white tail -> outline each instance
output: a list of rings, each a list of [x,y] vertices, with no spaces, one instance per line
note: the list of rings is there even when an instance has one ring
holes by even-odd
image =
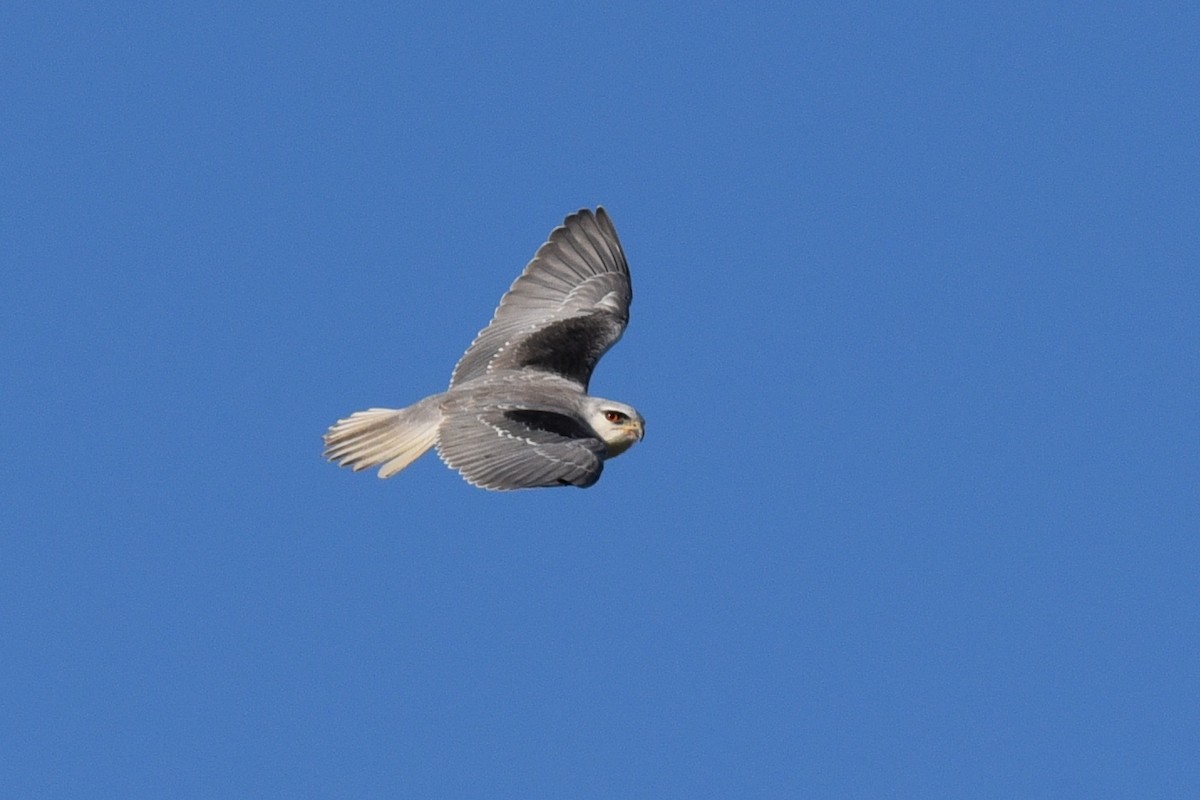
[[[423,401],[405,409],[387,409],[377,408],[357,412],[333,425],[324,435],[325,449],[323,455],[340,466],[349,466],[355,471],[381,465],[378,477],[387,478],[403,470],[436,443],[441,415],[434,404]]]

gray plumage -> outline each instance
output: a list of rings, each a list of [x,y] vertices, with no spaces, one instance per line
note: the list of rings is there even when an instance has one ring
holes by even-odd
[[[502,299],[490,324],[479,333],[454,370],[449,389],[404,409],[369,409],[339,421],[325,434],[325,457],[356,471],[378,465],[384,479],[400,471],[433,446],[441,458],[473,485],[495,490],[565,485],[588,487],[599,479],[605,460],[623,452],[644,436],[644,420],[631,406],[585,394],[598,359],[620,338],[627,324],[632,292],[627,263],[613,225],[602,207],[594,213],[586,209],[571,215],[553,232]]]

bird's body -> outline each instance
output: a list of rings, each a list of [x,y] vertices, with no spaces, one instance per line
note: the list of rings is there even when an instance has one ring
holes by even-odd
[[[627,264],[612,224],[603,209],[577,211],[556,228],[500,303],[491,323],[481,331],[455,368],[449,389],[403,409],[369,409],[339,421],[325,434],[326,457],[355,471],[379,465],[381,477],[390,477],[434,446],[442,460],[475,486],[495,490],[564,485],[589,486],[598,480],[605,460],[623,452],[644,436],[644,423],[637,411],[627,405],[587,395],[588,382],[599,358],[619,339],[625,328],[632,295]]]

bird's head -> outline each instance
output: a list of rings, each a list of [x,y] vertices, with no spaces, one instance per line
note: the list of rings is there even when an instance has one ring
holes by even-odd
[[[589,398],[587,415],[589,424],[600,436],[608,448],[608,457],[613,457],[623,452],[644,438],[644,421],[641,415],[630,406],[614,401],[597,398]]]

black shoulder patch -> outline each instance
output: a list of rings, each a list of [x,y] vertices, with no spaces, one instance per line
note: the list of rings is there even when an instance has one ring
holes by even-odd
[[[534,410],[510,410],[503,412],[506,418],[531,430],[544,431],[569,439],[597,439],[597,434],[584,424],[569,416],[553,412]]]
[[[527,367],[558,374],[578,382],[586,387],[597,362],[620,336],[622,325],[608,312],[598,311],[588,314],[569,318],[549,325],[531,334],[518,345],[512,357],[515,367]]]

